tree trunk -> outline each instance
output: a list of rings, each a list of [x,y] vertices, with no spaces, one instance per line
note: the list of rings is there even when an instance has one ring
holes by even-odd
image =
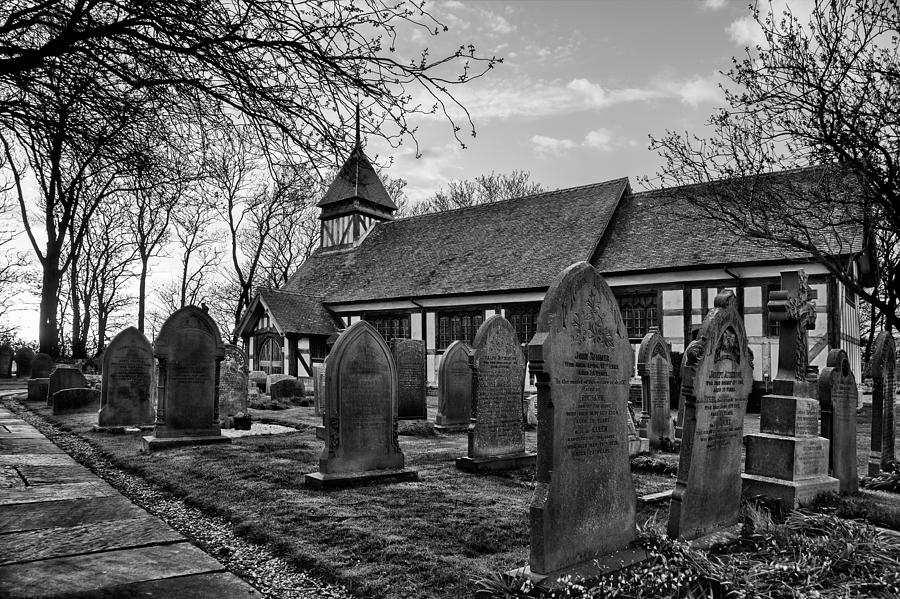
[[[149,255],[141,257],[141,271],[139,281],[138,314],[138,322],[137,327],[140,332],[144,333],[145,321],[146,280],[148,267]]]
[[[48,252],[43,267],[39,322],[39,347],[41,352],[46,353],[56,360],[59,356],[58,325],[58,302],[57,297],[60,285],[61,275],[58,269],[58,253],[52,253]]]

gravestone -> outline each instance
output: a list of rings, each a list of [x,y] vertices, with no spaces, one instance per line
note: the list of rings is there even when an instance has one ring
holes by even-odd
[[[889,463],[895,459],[895,396],[896,382],[895,378],[896,356],[895,342],[890,333],[882,331],[878,334],[873,345],[870,363],[870,375],[872,379],[872,408],[871,449],[868,462],[868,476],[876,476],[889,468]]]
[[[162,326],[154,344],[154,352],[157,363],[157,411],[153,436],[143,437],[143,450],[148,451],[182,445],[222,443],[230,443],[232,439],[221,435],[218,412],[219,378],[220,364],[226,353],[218,327],[207,312],[195,306],[186,306],[173,313]]]
[[[435,423],[435,429],[446,431],[454,431],[467,430],[470,422],[473,391],[473,375],[471,365],[471,350],[464,341],[454,341],[445,351],[440,361],[438,373],[438,408]]]
[[[225,357],[221,363],[220,372],[219,395],[219,416],[220,426],[231,418],[240,413],[246,415],[249,408],[247,358],[245,353],[240,347],[230,344],[225,344]]]
[[[324,403],[323,396],[325,385],[325,363],[313,366],[314,398],[314,416],[321,416],[324,411]]]
[[[630,403],[628,404],[625,421],[626,423],[628,438],[629,456],[635,456],[641,453],[648,452],[650,447],[649,443],[649,439],[640,437],[638,430],[638,419],[635,415]]]
[[[474,339],[472,352],[474,384],[471,421],[468,436],[468,455],[456,459],[457,467],[469,471],[492,471],[519,468],[535,464],[536,454],[525,451],[523,398],[525,370],[525,359],[514,328],[506,319],[499,315],[494,315],[485,321],[478,330]]]
[[[27,381],[27,388],[28,392],[27,399],[29,401],[42,401],[49,405],[49,377],[47,378],[29,378]]]
[[[287,374],[282,374],[271,374],[266,377],[266,382],[265,389],[266,394],[271,396],[272,392],[272,386],[276,383],[283,381],[292,381],[296,378]]]
[[[400,447],[397,432],[397,372],[390,349],[381,336],[369,323],[360,320],[348,328],[337,340],[329,356],[326,374],[325,445],[319,461],[319,471],[305,476],[305,484],[320,489],[336,488],[375,481],[390,482],[417,480],[417,472],[405,468],[405,459]]]
[[[642,395],[642,411],[639,431],[641,437],[649,439],[650,448],[658,448],[661,438],[674,439],[674,434],[671,418],[669,381],[672,369],[671,358],[668,343],[654,326],[649,333],[644,336],[638,351],[637,371],[641,379]]]
[[[682,355],[680,371],[681,384],[678,391],[679,397],[675,429],[675,439],[679,441],[682,439],[684,407],[686,398],[693,396],[693,381],[697,366],[702,356],[703,346],[697,338],[699,331],[700,325],[695,325],[692,329],[691,334],[692,338]]]
[[[52,395],[51,399],[52,413],[56,414],[76,412],[95,412],[100,408],[101,394],[100,390],[84,388],[65,388],[58,391]]]
[[[251,371],[248,376],[250,383],[255,385],[260,393],[266,392],[266,383],[268,375],[263,371]]]
[[[761,397],[760,433],[747,435],[746,463],[743,478],[743,493],[749,497],[764,497],[780,503],[782,507],[789,510],[811,502],[818,494],[839,491],[839,480],[828,476],[829,440],[819,436],[820,403],[811,397],[812,389],[807,378],[808,364],[807,330],[814,328],[816,316],[816,293],[808,284],[805,271],[782,271],[782,290],[771,292],[768,304],[769,319],[780,322],[778,372],[773,383],[774,393]]]
[[[128,327],[117,334],[107,347],[103,355],[102,377],[98,426],[103,427],[124,427],[153,425],[154,421],[154,410],[151,401],[152,372],[155,366],[152,346],[145,336],[135,327]]]
[[[829,474],[840,481],[840,493],[854,493],[858,490],[856,409],[858,397],[858,391],[855,378],[845,351],[840,349],[829,350],[826,367],[819,374],[818,395],[821,407],[821,436],[828,439],[830,443],[829,464]]]
[[[30,348],[26,347],[22,347],[16,352],[15,359],[17,370],[16,374],[17,378],[31,378],[31,366],[32,362],[35,357],[35,352]]]
[[[399,390],[398,419],[403,420],[427,419],[426,390],[426,354],[424,340],[394,338],[390,340],[390,345],[397,369]]]
[[[634,356],[614,295],[598,271],[584,261],[566,268],[551,285],[541,306],[534,336],[528,346],[530,371],[536,376],[538,393],[538,455],[535,492],[530,506],[531,546],[528,575],[552,581],[573,570],[581,572],[591,565],[622,567],[646,556],[645,551],[629,547],[635,537],[636,498],[631,475],[627,441],[628,396]]]
[[[714,307],[706,316],[699,332],[694,354],[697,358],[694,374],[685,378],[692,381],[691,392],[684,395],[683,433],[676,484],[670,504],[667,530],[670,537],[692,539],[714,533],[736,524],[739,520],[741,489],[741,453],[743,426],[747,400],[752,388],[753,376],[743,319],[738,310],[734,293],[726,289],[715,298]]]
[[[10,378],[11,376],[12,364],[14,356],[14,352],[12,348],[9,344],[0,345],[0,378]]]
[[[47,353],[37,353],[34,358],[31,365],[31,378],[49,378],[55,367],[56,366],[52,358]]]
[[[59,391],[64,389],[87,388],[88,386],[87,381],[83,373],[78,368],[73,365],[65,364],[59,364],[49,376],[48,405],[52,405],[52,399],[54,394]]]
[[[273,400],[281,400],[294,401],[302,398],[304,389],[302,383],[297,379],[292,376],[287,378],[281,378],[271,383],[269,391],[270,398]]]

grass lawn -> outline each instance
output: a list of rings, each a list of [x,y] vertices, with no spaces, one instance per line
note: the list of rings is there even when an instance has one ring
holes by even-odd
[[[455,468],[454,459],[466,453],[466,434],[436,435],[420,427],[400,426],[413,434],[399,436],[407,465],[419,471],[420,481],[327,492],[310,490],[302,485],[303,474],[316,471],[323,443],[315,438],[313,408],[254,413],[254,418],[291,425],[299,430],[284,435],[239,437],[230,445],[182,448],[141,455],[138,435],[115,435],[91,432],[97,414],[54,416],[32,402],[27,407],[89,440],[107,453],[121,467],[146,478],[211,514],[223,516],[233,523],[237,533],[254,542],[267,544],[276,554],[329,581],[345,585],[358,596],[454,598],[471,596],[475,588],[472,580],[527,564],[529,547],[528,508],[534,486],[533,470],[489,475],[468,474]],[[638,496],[673,488],[674,477],[643,468],[632,475]],[[667,517],[667,502],[650,505],[638,505],[637,523]],[[860,464],[863,474],[868,447],[868,424],[860,427]],[[758,417],[749,416],[746,431],[758,430]],[[660,454],[660,460],[677,464],[677,455]],[[527,444],[535,450],[535,432],[527,434]]]

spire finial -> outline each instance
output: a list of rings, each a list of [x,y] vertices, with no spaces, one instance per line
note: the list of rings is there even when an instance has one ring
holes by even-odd
[[[361,144],[360,127],[360,106],[357,101],[356,108],[355,120],[356,130],[355,128],[356,136],[356,145],[358,148]]]

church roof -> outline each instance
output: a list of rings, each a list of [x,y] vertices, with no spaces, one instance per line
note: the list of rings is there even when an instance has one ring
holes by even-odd
[[[753,241],[714,223],[704,223],[700,210],[689,203],[688,197],[716,193],[717,197],[727,202],[728,193],[722,193],[722,187],[742,184],[738,179],[670,188],[632,194],[623,198],[599,245],[592,264],[604,274],[673,269],[681,269],[719,265],[789,261],[810,261],[810,253],[776,246],[770,241]],[[834,214],[825,214],[819,211],[808,215],[810,229],[821,238],[816,240],[817,247],[828,248],[831,255],[844,255],[860,252],[864,245],[864,230],[847,217],[846,210],[856,202],[850,201]],[[789,193],[802,193],[804,189],[816,189],[821,176],[833,176],[835,172],[824,167],[813,167],[774,173],[756,181],[762,191],[764,185],[779,186],[781,191],[775,197],[789,197]],[[858,191],[849,180],[841,178],[842,186],[851,194]]]
[[[375,170],[358,141],[354,148],[323,197],[316,205],[320,208],[352,198],[359,198],[393,211],[398,208],[391,199]]]
[[[451,294],[546,288],[560,271],[572,263],[590,258],[622,196],[629,189],[627,178],[550,192],[509,200],[386,222],[376,225],[358,247],[350,251],[315,251],[284,288],[320,296],[327,303],[406,298]]]
[[[287,333],[299,333],[325,335],[330,335],[341,327],[340,323],[334,315],[324,307],[321,297],[284,290],[261,290],[256,298],[264,306],[282,334]],[[255,306],[251,304],[246,312],[245,321],[252,312]],[[243,322],[237,327],[240,332],[248,323]]]

